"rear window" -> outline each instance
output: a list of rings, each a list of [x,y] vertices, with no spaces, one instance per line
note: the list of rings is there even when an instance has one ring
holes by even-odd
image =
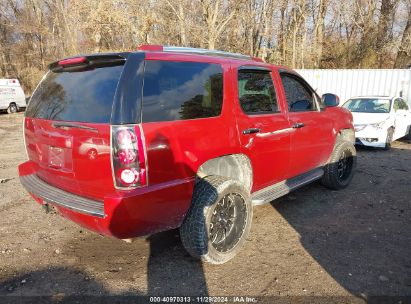
[[[148,61],[147,60],[144,75],[143,100],[143,122],[148,122],[169,121],[212,117],[220,115],[222,107],[223,95],[223,72],[221,66],[217,64],[190,62]]]
[[[98,123],[109,123],[111,115],[112,107],[115,93],[120,76],[123,69],[123,65],[114,66],[73,72],[56,72],[50,71],[35,91],[31,99],[26,112],[26,116],[36,118],[55,120],[83,122]]]

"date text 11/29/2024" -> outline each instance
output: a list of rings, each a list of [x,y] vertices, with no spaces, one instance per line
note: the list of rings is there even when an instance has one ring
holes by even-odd
[[[172,296],[170,297],[164,296],[160,297],[150,297],[150,303],[258,303],[258,299],[254,297],[242,296],[223,297],[201,296],[196,297],[184,296],[180,297]]]

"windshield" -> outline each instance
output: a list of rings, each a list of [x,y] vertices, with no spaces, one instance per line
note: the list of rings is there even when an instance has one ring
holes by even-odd
[[[389,99],[381,99],[368,98],[364,98],[360,99],[351,99],[342,106],[352,112],[369,113],[388,113],[390,112],[391,104],[391,100]]]

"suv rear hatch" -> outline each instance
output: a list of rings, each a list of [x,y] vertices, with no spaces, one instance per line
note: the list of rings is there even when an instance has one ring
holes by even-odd
[[[25,123],[25,142],[29,160],[36,164],[37,176],[47,183],[72,193],[102,201],[106,192],[114,189],[111,166],[110,123],[113,105],[117,87],[126,61],[125,56],[112,54],[71,58],[54,63],[50,65],[50,70],[35,91],[30,101],[26,112]]]

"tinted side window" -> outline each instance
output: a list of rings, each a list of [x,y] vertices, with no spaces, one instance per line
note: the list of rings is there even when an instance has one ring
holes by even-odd
[[[144,74],[143,101],[143,122],[169,121],[212,117],[220,115],[222,107],[223,95],[223,72],[221,66],[217,64],[186,62],[152,61],[147,61]]]
[[[316,110],[315,100],[314,99],[314,95],[308,87],[295,77],[284,74],[282,74],[281,77],[283,84],[285,92],[288,105],[289,111],[294,112],[307,111],[311,111]]]
[[[278,112],[278,105],[274,86],[270,71],[263,71],[239,70],[238,77],[239,102],[241,107],[245,113],[250,114],[267,113]]]

